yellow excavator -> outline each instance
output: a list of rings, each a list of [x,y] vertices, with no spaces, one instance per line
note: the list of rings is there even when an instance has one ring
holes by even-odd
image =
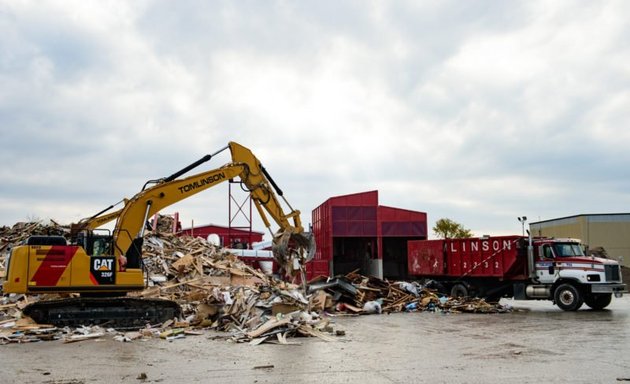
[[[114,205],[72,226],[70,244],[63,236],[31,236],[24,245],[14,247],[8,259],[6,280],[3,286],[3,293],[79,293],[80,297],[38,301],[25,307],[23,312],[39,323],[51,323],[56,325],[107,324],[116,328],[125,328],[160,323],[180,315],[180,308],[176,303],[168,300],[138,298],[126,296],[127,292],[145,289],[145,279],[142,260],[142,245],[148,219],[162,209],[223,182],[238,178],[249,193],[265,225],[273,235],[273,250],[274,258],[287,275],[296,275],[315,254],[315,242],[311,233],[305,232],[300,220],[300,211],[293,209],[261,163],[249,149],[234,142],[229,142],[227,146],[212,154],[206,156],[167,177],[148,181],[139,193],[129,199],[122,200],[124,208],[106,214]],[[230,149],[232,161],[218,168],[185,177],[186,173],[208,161],[226,149]],[[113,231],[98,232],[97,228],[116,219]],[[268,214],[280,228],[272,232]],[[279,196],[290,209],[288,213],[283,212]]]

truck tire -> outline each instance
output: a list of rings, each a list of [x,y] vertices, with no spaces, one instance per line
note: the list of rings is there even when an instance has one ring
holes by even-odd
[[[450,293],[451,297],[466,297],[469,295],[468,288],[463,284],[455,284],[452,288]]]
[[[584,298],[581,292],[574,285],[567,283],[558,286],[554,292],[554,299],[557,306],[563,310],[568,311],[577,311],[582,305],[584,301]]]
[[[587,294],[584,299],[585,304],[594,310],[601,310],[608,306],[611,302],[612,298],[612,293],[603,293],[599,294]]]

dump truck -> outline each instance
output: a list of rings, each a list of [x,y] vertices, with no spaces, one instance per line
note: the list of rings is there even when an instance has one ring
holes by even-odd
[[[627,287],[622,281],[620,266],[617,261],[585,255],[583,247],[578,239],[564,238],[536,238],[515,235],[511,236],[489,236],[473,238],[429,240],[412,240],[408,242],[408,270],[410,275],[434,285],[437,289],[452,296],[472,296],[483,297],[492,302],[503,297],[512,297],[518,300],[550,300],[564,311],[577,311],[584,303],[594,310],[601,310],[609,305],[613,295],[620,298]]]

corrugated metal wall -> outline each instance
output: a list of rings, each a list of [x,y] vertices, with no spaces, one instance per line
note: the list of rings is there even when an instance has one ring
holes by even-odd
[[[374,266],[378,262],[381,275],[383,270],[383,259],[385,254],[387,261],[402,266],[392,273],[402,274],[406,273],[406,240],[411,239],[427,239],[427,224],[426,213],[378,205],[378,191],[365,192],[330,198],[312,211],[312,224],[317,247],[316,254],[308,269],[308,278],[320,275],[329,275],[334,262],[333,257],[339,257],[338,266],[345,272],[346,267],[341,267],[341,263],[350,264],[354,263],[364,269],[366,264]],[[371,260],[358,260],[365,257]]]
[[[313,210],[312,215],[313,230],[316,241],[316,254],[307,271],[307,279],[320,275],[328,276],[332,267],[333,243],[333,237],[362,237],[369,236],[376,237],[377,227],[377,217],[378,191],[367,192],[340,196],[330,198]]]

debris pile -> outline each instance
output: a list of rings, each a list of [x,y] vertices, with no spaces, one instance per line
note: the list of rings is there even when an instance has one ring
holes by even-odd
[[[325,337],[320,331],[324,329],[330,330],[329,321],[321,318],[319,314],[308,310],[309,302],[300,291],[300,287],[269,276],[243,262],[234,255],[201,239],[188,236],[178,237],[168,233],[154,233],[146,237],[143,251],[145,263],[149,272],[150,287],[138,294],[143,297],[160,297],[178,302],[182,308],[185,319],[184,326],[206,328],[227,332],[232,340],[261,342],[273,335],[280,343],[286,343],[286,337],[298,334]]]
[[[161,233],[172,233],[175,225],[175,219],[173,216],[167,215],[158,215],[158,216],[157,220],[152,221],[154,226],[157,222],[157,227],[156,232]]]
[[[355,272],[330,278],[322,278],[309,282],[307,292],[303,291],[301,286],[280,280],[248,265],[234,255],[202,239],[188,236],[176,237],[170,230],[154,231],[147,231],[143,247],[143,258],[148,284],[145,290],[129,295],[150,298],[161,298],[176,301],[182,308],[183,318],[125,333],[98,327],[63,328],[33,323],[29,318],[21,316],[21,309],[31,302],[59,296],[51,295],[5,295],[0,298],[0,343],[9,343],[59,339],[69,342],[81,341],[110,334],[117,340],[130,341],[140,338],[157,337],[167,340],[202,334],[204,330],[221,331],[214,338],[225,338],[236,342],[293,344],[288,338],[296,336],[309,336],[331,341],[345,334],[344,330],[334,329],[333,316],[419,311],[498,313],[508,310],[497,304],[490,304],[480,299],[462,299],[443,296],[414,282],[392,282],[362,275]],[[0,277],[4,270],[4,257],[9,249],[33,234],[69,235],[69,228],[53,222],[47,226],[36,223],[18,223],[13,228],[1,227]]]
[[[484,299],[449,297],[438,293],[434,290],[428,289],[415,282],[413,283],[401,281],[397,282],[391,282],[373,277],[364,276],[354,272],[345,275],[310,284],[310,290],[323,289],[331,294],[333,301],[337,302],[335,307],[336,311],[359,314],[366,313],[384,313],[422,311],[456,313],[460,312],[473,313],[502,313],[510,310],[498,304],[487,303]]]
[[[68,236],[70,232],[70,227],[68,226],[61,225],[52,220],[51,219],[49,224],[44,224],[38,221],[36,222],[18,222],[11,227],[5,226],[0,226],[0,262],[4,260],[11,247],[20,244],[30,236],[35,235],[47,235]],[[3,268],[5,264],[0,264]]]

